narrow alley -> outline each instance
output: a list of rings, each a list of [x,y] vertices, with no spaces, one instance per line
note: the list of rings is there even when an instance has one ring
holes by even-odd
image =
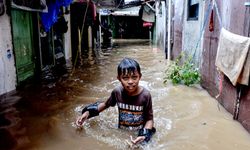
[[[20,98],[20,101],[15,105],[6,106],[6,111],[0,114],[8,113],[9,124],[1,128],[1,136],[5,135],[4,141],[9,144],[9,148],[14,147],[21,149],[54,150],[59,149],[63,150],[74,149],[90,150],[95,149],[129,149],[128,144],[124,141],[129,140],[129,135],[136,136],[137,133],[124,131],[117,128],[117,122],[118,116],[116,107],[107,110],[96,117],[87,121],[82,130],[76,130],[74,123],[76,118],[79,114],[79,110],[84,105],[108,98],[111,90],[120,83],[116,78],[116,68],[119,61],[124,57],[128,56],[136,59],[141,64],[142,72],[142,79],[140,84],[150,90],[152,94],[155,119],[155,126],[157,131],[148,145],[140,147],[143,149],[150,149],[158,150],[162,149],[171,150],[183,149],[187,150],[218,149],[236,150],[234,149],[247,150],[250,148],[250,136],[240,124],[232,119],[232,115],[227,112],[221,105],[204,90],[200,86],[190,87],[181,85],[177,86],[163,84],[164,71],[167,63],[161,50],[155,48],[146,40],[117,40],[114,43],[115,47],[113,50],[97,52],[91,51],[83,55],[84,59],[82,66],[77,67],[73,75],[68,77],[63,77],[51,86],[35,86],[27,87],[12,98]]]
[[[250,144],[250,20],[250,0],[100,0],[0,0],[0,150],[108,150],[112,149],[123,150],[133,149],[148,150],[250,150]],[[121,66],[117,68],[120,61],[124,60]],[[119,89],[114,87],[120,85],[124,86]],[[100,102],[109,99],[106,103]],[[132,58],[123,60],[127,57]]]

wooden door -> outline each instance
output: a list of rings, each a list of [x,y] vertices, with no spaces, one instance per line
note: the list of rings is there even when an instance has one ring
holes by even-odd
[[[19,10],[12,9],[11,12],[12,24],[13,44],[14,48],[16,65],[17,73],[17,82],[18,84],[23,81],[30,77],[34,76],[35,70],[34,48],[33,43],[33,34],[32,16],[31,12],[30,12]]]

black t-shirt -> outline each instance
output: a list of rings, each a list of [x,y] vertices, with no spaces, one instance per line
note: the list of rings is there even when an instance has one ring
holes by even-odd
[[[152,101],[150,92],[146,89],[144,87],[140,94],[133,96],[131,96],[127,95],[122,86],[118,86],[112,91],[111,95],[105,103],[107,107],[114,106],[117,104],[119,112],[119,128],[123,128],[133,130],[141,129],[145,125],[146,121],[150,120],[154,120],[153,119]]]

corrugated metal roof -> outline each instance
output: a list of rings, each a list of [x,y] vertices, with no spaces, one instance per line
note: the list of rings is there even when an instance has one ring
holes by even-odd
[[[92,0],[96,5],[98,7],[102,9],[121,9],[126,8],[133,7],[141,5],[142,2],[144,2],[144,0]]]
[[[136,6],[138,7],[132,7],[123,9],[117,10],[111,13],[112,15],[117,16],[139,16],[139,11],[141,6]]]

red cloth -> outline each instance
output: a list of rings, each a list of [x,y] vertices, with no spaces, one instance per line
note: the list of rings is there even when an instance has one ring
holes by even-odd
[[[212,8],[210,19],[209,26],[209,30],[210,32],[214,31],[214,20],[212,19],[214,19],[213,15],[214,13]]]
[[[224,75],[223,72],[219,71],[219,92],[217,96],[216,97],[217,99],[220,95],[221,96],[223,88]]]
[[[143,22],[143,27],[151,27],[153,24],[150,22]]]

